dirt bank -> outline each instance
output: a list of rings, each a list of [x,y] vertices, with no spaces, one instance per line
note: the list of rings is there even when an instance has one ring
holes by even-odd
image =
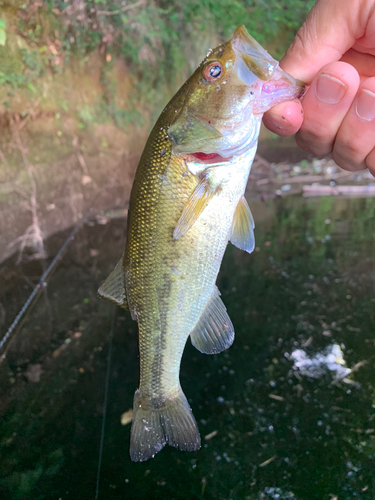
[[[43,122],[39,120],[28,126],[27,130],[9,132],[2,137],[0,173],[0,262],[15,252],[43,253],[43,239],[72,225],[90,209],[96,212],[104,209],[127,205],[132,179],[146,136],[146,132],[125,133],[112,125],[100,125],[88,131],[71,132],[64,126],[57,136],[52,122],[56,119],[45,118]],[[54,133],[48,132],[49,124]]]

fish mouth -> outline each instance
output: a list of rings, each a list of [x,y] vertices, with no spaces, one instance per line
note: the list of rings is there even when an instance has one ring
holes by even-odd
[[[236,29],[232,39],[232,46],[235,52],[239,52],[239,60],[242,61],[249,71],[244,74],[241,72],[240,77],[245,76],[245,80],[251,78],[251,81],[244,83],[252,84],[254,80],[254,76],[259,79],[265,81],[270,80],[278,66],[278,62],[271,57],[267,52],[247,31],[245,27],[242,25]]]
[[[195,162],[210,164],[226,163],[234,156],[243,155],[256,144],[259,132],[262,114],[280,102],[300,97],[304,91],[304,85],[281,69],[278,62],[249,34],[244,26],[239,26],[230,40],[213,51],[225,70],[222,76],[223,81],[219,80],[199,95],[204,96],[208,95],[210,112],[207,112],[201,100],[189,98],[179,110],[168,129],[168,135],[171,141],[174,154],[188,156]],[[201,67],[197,69],[193,82],[200,84],[205,79]],[[216,100],[212,96],[212,92],[218,92]],[[203,65],[212,60],[206,58]],[[213,89],[209,95],[209,88]]]
[[[232,39],[232,47],[238,57],[236,58],[238,75],[246,85],[253,86],[257,80],[261,82],[261,94],[264,98],[264,104],[259,111],[255,109],[254,112],[263,112],[267,109],[284,100],[302,97],[305,90],[305,84],[292,76],[281,69],[278,62],[248,33],[243,24],[236,29]]]

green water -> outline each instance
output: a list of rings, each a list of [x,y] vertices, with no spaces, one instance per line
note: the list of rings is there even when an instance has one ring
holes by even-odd
[[[234,345],[226,352],[211,357],[200,354],[188,342],[181,367],[181,384],[193,409],[202,437],[202,450],[191,454],[166,447],[153,460],[139,464],[131,463],[128,454],[130,425],[121,426],[120,415],[131,408],[138,375],[136,326],[124,310],[115,316],[106,423],[98,499],[130,499],[367,500],[375,499],[375,204],[373,199],[344,200],[327,198],[306,200],[294,197],[261,204],[250,202],[256,222],[256,251],[250,256],[229,245],[217,283],[237,333]],[[114,308],[96,298],[96,289],[113,267],[123,250],[125,221],[121,218],[102,225],[88,224],[79,233],[11,345],[5,361],[0,365],[1,409],[0,434],[0,497],[6,499],[58,500],[95,498],[108,348]],[[12,259],[0,268],[2,333],[6,330],[42,272],[41,263],[25,262],[16,268]],[[54,256],[67,234],[58,234],[45,243],[49,254]],[[332,370],[316,358],[325,359],[334,348]],[[296,367],[297,356],[304,366]]]

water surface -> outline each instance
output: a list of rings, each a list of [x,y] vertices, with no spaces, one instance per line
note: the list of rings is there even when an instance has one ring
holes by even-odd
[[[220,355],[206,356],[195,350],[188,341],[181,368],[181,384],[189,400],[202,435],[202,450],[189,454],[167,447],[148,463],[131,464],[128,454],[130,425],[121,426],[121,415],[131,408],[138,377],[137,330],[129,315],[96,298],[96,289],[120,257],[125,242],[125,219],[89,223],[81,229],[9,348],[5,361],[0,366],[1,387],[0,458],[1,463],[0,492],[5,499],[95,499],[109,341],[113,322],[113,345],[99,493],[99,499],[138,499],[353,500],[374,500],[375,494],[375,206],[373,199],[308,199],[292,197],[260,204],[250,201],[256,222],[256,251],[250,256],[229,244],[217,283],[237,333],[233,347]],[[12,321],[43,271],[43,263],[25,260],[17,267],[13,258],[0,268],[2,287],[0,319],[3,333]],[[68,233],[52,236],[46,243],[48,254],[54,256]]]

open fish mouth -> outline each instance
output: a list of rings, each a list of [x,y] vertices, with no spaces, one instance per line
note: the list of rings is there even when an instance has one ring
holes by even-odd
[[[232,45],[233,49],[238,56],[236,59],[236,70],[238,75],[247,86],[254,86],[258,80],[260,93],[257,101],[254,105],[253,114],[263,113],[273,106],[285,100],[302,97],[305,87],[304,83],[296,79],[292,76],[281,69],[278,62],[249,34],[244,26],[239,26],[236,30],[232,39]]]

